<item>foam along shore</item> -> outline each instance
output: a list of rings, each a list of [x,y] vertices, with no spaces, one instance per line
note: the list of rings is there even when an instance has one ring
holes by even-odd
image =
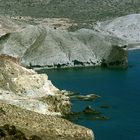
[[[0,124],[3,125],[7,124],[12,125],[16,127],[21,131],[25,133],[26,137],[29,137],[34,134],[42,138],[42,140],[68,140],[72,139],[77,140],[93,140],[94,136],[93,131],[89,129],[72,123],[65,119],[63,119],[60,117],[70,113],[71,104],[69,100],[69,97],[65,95],[62,91],[55,87],[48,78],[46,74],[38,74],[34,71],[30,69],[27,69],[14,62],[14,58],[8,57],[0,58]]]

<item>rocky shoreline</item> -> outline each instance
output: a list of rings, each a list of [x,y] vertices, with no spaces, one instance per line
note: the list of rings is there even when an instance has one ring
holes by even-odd
[[[75,113],[71,111],[71,106],[69,94],[67,91],[62,91],[55,87],[48,78],[47,75],[41,74],[37,74],[34,70],[25,68],[24,66],[32,68],[45,68],[43,67],[52,68],[75,67],[95,66],[99,66],[103,65],[109,67],[127,67],[127,52],[119,46],[126,44],[125,42],[117,38],[107,36],[95,31],[86,29],[82,29],[76,32],[68,32],[67,30],[63,30],[47,27],[43,25],[34,25],[6,17],[1,16],[0,40],[0,108],[1,138],[8,139],[17,137],[16,133],[11,135],[9,133],[4,127],[8,125],[9,128],[14,128],[22,132],[17,136],[21,139],[30,139],[34,136],[42,139],[43,140],[67,140],[71,139],[78,140],[94,140],[94,133],[90,129],[74,124],[67,120],[76,115],[86,114],[90,113],[94,115],[94,120],[104,120],[109,119],[99,113],[95,110],[90,108],[85,109],[85,111]],[[100,97],[94,94],[84,96],[71,96],[71,98],[75,98],[79,100],[94,100]]]
[[[33,135],[35,135],[43,140],[68,140],[72,139],[77,140],[93,140],[94,136],[93,131],[89,129],[72,123],[65,119],[60,117],[70,113],[70,109],[71,105],[69,98],[63,91],[61,91],[52,85],[52,84],[48,79],[47,75],[39,74],[32,70],[27,69],[14,62],[8,57],[0,60],[0,122],[1,126],[7,125],[14,126],[24,133],[25,137],[29,138]],[[0,138],[4,137],[8,139],[9,135],[2,136],[3,129]],[[7,134],[7,132],[3,131]],[[15,136],[10,136],[13,137]]]
[[[110,68],[127,68],[128,64],[127,53],[128,50],[139,49],[140,39],[140,14],[132,14],[140,12],[139,0],[111,0],[78,0],[74,1],[66,0],[15,0],[0,0],[0,140],[95,140],[93,131],[85,127],[74,124],[68,120],[80,118],[79,116],[88,114],[92,115],[92,120],[107,120],[110,118],[105,116],[99,111],[88,105],[82,112],[71,112],[71,100],[93,101],[100,97],[100,96],[93,94],[82,96],[84,95],[76,95],[64,90],[60,90],[54,86],[48,78],[46,74],[39,74],[32,69],[45,69],[79,67],[93,67],[98,66]],[[101,108],[110,108],[106,105],[102,105]],[[131,14],[131,15],[124,16],[127,14]]]

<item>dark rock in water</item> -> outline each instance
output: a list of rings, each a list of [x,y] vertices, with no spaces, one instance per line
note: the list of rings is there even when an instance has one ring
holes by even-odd
[[[108,105],[101,105],[100,108],[107,109],[112,107]]]
[[[101,96],[94,94],[89,94],[87,95],[76,95],[70,96],[72,100],[73,99],[81,100],[88,101],[92,101],[96,100],[96,99],[101,97]]]
[[[94,109],[90,106],[87,106],[83,111],[84,114],[92,114],[95,115],[100,114],[102,113]]]
[[[102,113],[101,112],[96,110],[92,108],[90,107],[92,106],[87,106],[83,112],[83,113],[89,115],[93,115],[91,116],[93,117],[89,116],[89,120],[107,120],[110,118],[103,115],[101,115]]]
[[[85,100],[90,100],[88,101],[94,100],[101,97],[102,96],[99,96],[95,94],[91,94],[87,95],[81,95],[77,96],[78,99]]]
[[[104,115],[101,114],[103,113],[94,109],[90,106],[87,106],[83,111],[79,112],[72,112],[64,117],[67,118],[67,119],[72,121],[81,120],[98,121],[97,120],[101,121],[99,120],[103,121],[111,119],[110,118]]]
[[[100,116],[96,116],[91,119],[94,120],[102,120],[103,121],[111,119],[110,118],[106,116],[98,115]]]
[[[74,97],[80,94],[79,92],[75,92],[63,90],[61,91],[62,93],[63,94],[70,97]]]

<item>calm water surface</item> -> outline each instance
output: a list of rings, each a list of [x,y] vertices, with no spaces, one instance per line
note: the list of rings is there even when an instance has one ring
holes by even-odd
[[[113,69],[91,68],[80,68],[72,69],[50,70],[46,70],[40,71],[48,74],[50,80],[52,80],[53,84],[60,88],[60,89],[64,89],[72,91],[79,92],[82,94],[95,93],[101,96],[101,99],[94,102],[85,102],[73,101],[73,110],[80,111],[84,109],[88,104],[95,108],[101,111],[105,115],[111,118],[106,121],[92,121],[88,119],[88,115],[84,120],[76,120],[76,124],[80,124],[92,129],[95,134],[96,140],[140,140],[140,50],[129,51],[129,67],[127,70]],[[98,106],[107,105],[112,106],[108,109],[102,109]]]

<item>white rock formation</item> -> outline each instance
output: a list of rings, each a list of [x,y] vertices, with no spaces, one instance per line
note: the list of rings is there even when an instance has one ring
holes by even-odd
[[[100,32],[104,32],[105,34],[109,34],[115,36],[124,40],[129,44],[128,47],[130,48],[137,47],[139,46],[140,48],[140,14],[130,14],[132,15],[122,16],[124,17],[115,18],[115,19],[103,22],[98,22],[97,26],[95,28],[99,30]]]
[[[54,86],[45,74],[37,74],[35,71],[26,69],[11,61],[2,59],[0,61],[0,102],[4,102],[5,103],[14,105],[24,109],[30,110],[36,112],[43,114],[52,115],[62,115],[62,114],[70,111],[70,106],[69,97],[64,95],[61,91]]]
[[[8,57],[0,57],[0,126],[6,125],[4,126],[12,125],[16,126],[22,132],[28,137],[32,135],[38,136],[43,140],[72,140],[70,139],[79,140],[94,140],[94,134],[90,129],[74,124],[67,120],[62,118],[60,115],[70,113],[70,102],[68,96],[64,95],[64,91],[61,91],[55,87],[53,85],[48,79],[47,75],[37,74],[35,71],[24,68],[12,61],[15,60]],[[11,138],[6,136],[4,139]],[[22,139],[18,133],[19,139]],[[15,134],[10,137],[14,138]]]

